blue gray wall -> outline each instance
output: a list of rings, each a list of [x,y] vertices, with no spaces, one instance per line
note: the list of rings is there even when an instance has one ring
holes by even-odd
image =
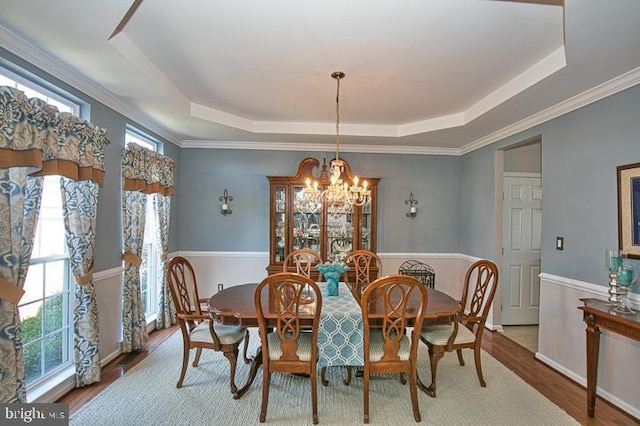
[[[227,251],[268,251],[269,237],[269,185],[267,176],[287,176],[295,174],[300,161],[307,157],[331,160],[335,153],[196,149],[182,149],[178,193],[179,212],[178,229],[180,250]],[[459,252],[458,214],[459,206],[460,158],[448,156],[431,156],[356,154],[345,153],[340,156],[350,163],[352,171],[360,176],[379,177],[378,222],[378,252]],[[232,215],[222,217],[218,198],[226,188],[233,196]],[[405,217],[409,207],[403,203],[412,191],[418,202],[418,216],[413,220]]]
[[[539,136],[542,141],[542,173],[543,195],[542,241],[542,272],[602,285],[606,285],[608,280],[604,265],[604,249],[618,247],[616,166],[640,161],[640,87],[636,86],[533,128],[463,156],[461,175],[461,252],[482,257],[494,257],[493,219],[494,213],[493,195],[494,151]],[[555,250],[555,236],[562,236],[566,239],[564,251]]]

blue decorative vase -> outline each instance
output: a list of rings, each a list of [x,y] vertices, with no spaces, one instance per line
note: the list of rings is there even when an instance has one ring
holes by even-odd
[[[326,280],[327,284],[327,296],[338,296],[339,294],[338,285],[340,277],[343,273],[349,269],[347,265],[341,262],[335,263],[326,262],[326,263],[317,265],[315,268],[323,274]]]

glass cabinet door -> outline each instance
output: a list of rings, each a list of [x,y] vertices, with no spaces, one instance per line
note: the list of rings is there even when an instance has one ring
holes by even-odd
[[[352,208],[350,211],[333,211],[330,207],[327,212],[327,261],[343,261],[347,254],[353,250],[353,244],[354,228],[353,219],[354,217]]]
[[[371,215],[371,204],[367,204],[362,207],[360,222],[360,248],[366,250],[371,250],[371,238],[372,230],[371,224],[372,220]]]
[[[275,229],[275,257],[274,255],[275,262],[284,262],[286,242],[287,217],[286,210],[286,187],[279,186],[275,188],[275,203],[274,207]]]
[[[322,254],[321,239],[321,228],[322,204],[318,204],[310,202],[303,196],[303,187],[295,187],[293,197],[294,201],[293,216],[293,223],[292,250],[307,248]]]

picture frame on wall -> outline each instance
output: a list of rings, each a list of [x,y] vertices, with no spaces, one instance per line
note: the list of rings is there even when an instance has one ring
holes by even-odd
[[[622,165],[617,167],[618,216],[619,246],[620,250],[626,253],[629,257],[640,259],[640,163]]]

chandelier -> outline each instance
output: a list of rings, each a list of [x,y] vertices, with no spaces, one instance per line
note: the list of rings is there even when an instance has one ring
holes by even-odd
[[[336,104],[336,146],[335,157],[330,163],[329,170],[331,184],[321,191],[318,187],[318,182],[315,180],[312,186],[310,178],[306,179],[306,185],[302,193],[304,202],[310,206],[321,206],[324,200],[328,213],[346,213],[352,211],[354,206],[364,206],[370,202],[370,195],[371,191],[367,188],[368,184],[365,179],[360,187],[359,180],[356,175],[351,186],[342,180],[341,175],[344,171],[344,161],[339,158],[339,125],[340,121],[339,104],[340,80],[345,77],[345,73],[341,71],[335,71],[330,75],[337,81]]]

